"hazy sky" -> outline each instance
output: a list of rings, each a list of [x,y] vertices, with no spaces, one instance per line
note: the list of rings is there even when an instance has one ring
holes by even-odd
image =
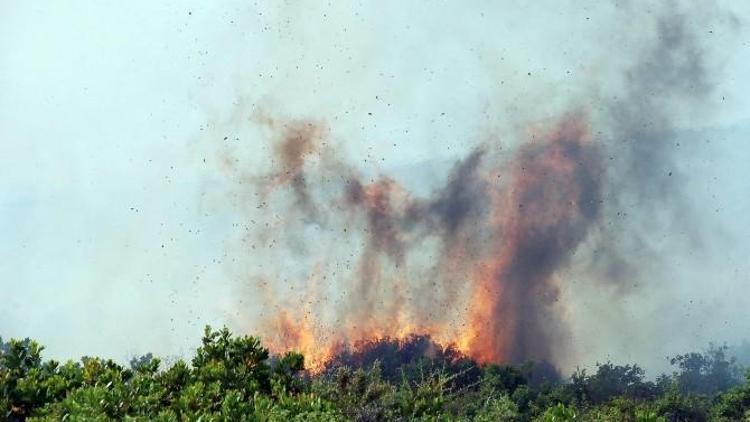
[[[198,341],[204,324],[239,326],[237,275],[226,264],[227,250],[239,235],[233,225],[244,216],[228,198],[232,189],[217,163],[224,142],[235,141],[240,153],[261,165],[270,154],[262,132],[246,121],[258,113],[325,120],[364,172],[419,173],[402,181],[417,193],[431,188],[430,181],[444,172],[443,164],[463,155],[478,143],[536,120],[554,116],[593,89],[604,96],[640,36],[637,20],[623,18],[651,14],[644,2],[555,1],[533,2],[335,2],[286,2],[24,1],[0,0],[0,311],[0,337],[30,336],[43,342],[52,356],[106,355],[122,359],[137,353],[183,354]],[[611,305],[586,297],[571,314],[578,337],[612,339],[608,343],[580,340],[586,358],[662,359],[664,354],[713,341],[735,341],[750,337],[746,311],[750,305],[750,222],[750,143],[750,38],[747,28],[750,3],[726,1],[737,21],[727,27],[705,23],[700,29],[724,71],[717,78],[708,116],[679,122],[687,138],[707,144],[699,156],[684,157],[691,199],[712,235],[698,247],[675,257],[670,279],[614,305],[625,313],[610,316]],[[651,336],[682,332],[673,345],[644,345]],[[600,332],[610,324],[619,327],[617,336]],[[700,15],[691,15],[691,25],[703,25]],[[661,252],[668,255],[671,238],[666,237]],[[635,334],[649,324],[648,337]],[[638,12],[622,13],[625,6]]]

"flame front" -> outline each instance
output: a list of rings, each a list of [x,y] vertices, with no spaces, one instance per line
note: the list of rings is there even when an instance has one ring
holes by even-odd
[[[464,160],[456,164],[446,184],[427,198],[417,198],[391,177],[380,177],[366,182],[354,167],[343,163],[321,140],[323,131],[308,122],[289,122],[279,134],[276,148],[279,168],[260,181],[267,197],[289,193],[296,199],[280,211],[287,221],[306,217],[304,225],[330,230],[354,245],[347,262],[354,267],[347,275],[324,275],[328,256],[315,265],[298,293],[299,300],[281,306],[271,291],[266,293],[268,311],[257,328],[275,353],[293,349],[305,353],[308,368],[319,369],[338,352],[378,338],[404,339],[414,334],[426,334],[439,343],[452,346],[482,363],[550,358],[549,347],[564,336],[564,326],[554,312],[558,289],[553,274],[566,265],[599,213],[601,168],[597,146],[589,137],[586,119],[581,115],[569,115],[545,133],[531,135],[510,160],[492,160],[488,151],[479,148]],[[291,230],[292,223],[285,223],[286,230]],[[322,181],[320,187],[311,182]]]

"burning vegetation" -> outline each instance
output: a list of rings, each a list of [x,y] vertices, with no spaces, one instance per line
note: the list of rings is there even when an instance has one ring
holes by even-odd
[[[380,339],[403,340],[418,334],[480,363],[539,361],[556,363],[571,350],[563,273],[579,253],[587,254],[589,276],[623,294],[637,284],[639,266],[632,264],[629,251],[645,248],[653,208],[677,225],[689,225],[690,208],[683,198],[675,150],[676,120],[697,111],[712,93],[712,80],[701,43],[679,13],[656,19],[653,42],[644,47],[622,74],[622,88],[614,95],[594,94],[560,116],[532,126],[523,136],[510,134],[511,143],[485,142],[471,149],[444,174],[435,174],[431,192],[414,193],[399,175],[366,171],[342,150],[345,145],[327,121],[270,118],[255,111],[251,118],[270,143],[265,170],[247,170],[233,164],[232,170],[255,195],[248,204],[266,219],[247,231],[242,242],[253,246],[240,254],[264,252],[262,260],[283,262],[283,276],[280,267],[251,272],[247,289],[260,298],[251,330],[261,336],[275,353],[295,349],[306,355],[308,368],[322,370],[333,357]],[[688,227],[692,237],[701,237],[695,228]],[[286,254],[267,252],[282,249]]]
[[[339,324],[326,325],[306,303],[328,308],[331,304],[314,297],[324,288],[322,274],[312,273],[304,289],[306,296],[298,309],[285,309],[271,318],[271,344],[279,349],[301,349],[316,367],[338,352],[359,342],[382,338],[402,339],[414,334],[426,334],[481,362],[520,361],[530,358],[544,360],[550,358],[547,347],[559,333],[560,324],[554,310],[558,287],[553,275],[568,260],[599,215],[601,158],[597,145],[590,137],[586,117],[578,113],[565,117],[547,132],[535,135],[503,166],[492,162],[487,151],[480,148],[455,165],[445,184],[427,198],[415,197],[393,179],[384,176],[368,181],[325,148],[321,131],[311,122],[290,122],[283,128],[275,148],[279,170],[258,181],[261,186],[273,186],[267,197],[288,189],[294,196],[293,211],[303,213],[310,223],[324,225],[343,224],[337,231],[348,236],[356,229],[363,245],[352,277],[344,281],[349,294],[336,305]],[[412,265],[410,254],[430,241],[438,253],[430,272],[430,283],[415,289],[404,269]],[[334,194],[328,199],[320,199],[308,185],[313,180],[325,180],[320,172],[333,171],[339,178],[324,188]]]

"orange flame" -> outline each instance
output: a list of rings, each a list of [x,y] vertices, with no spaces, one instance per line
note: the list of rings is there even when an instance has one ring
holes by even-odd
[[[511,163],[509,183],[488,183],[504,172],[495,167],[486,171],[480,191],[488,212],[480,215],[444,244],[429,273],[435,280],[432,285],[414,278],[404,267],[409,267],[409,255],[424,242],[437,236],[428,230],[430,224],[420,220],[428,218],[429,203],[412,198],[395,180],[384,178],[367,183],[349,180],[346,195],[349,212],[364,216],[366,237],[353,297],[339,312],[337,321],[329,321],[322,317],[321,308],[331,309],[333,304],[320,297],[322,279],[318,269],[314,270],[306,285],[304,301],[300,307],[279,309],[263,327],[273,352],[295,349],[305,354],[308,368],[319,371],[336,354],[361,342],[384,338],[403,340],[414,334],[426,334],[445,346],[451,345],[479,362],[499,362],[524,358],[546,358],[542,343],[547,339],[549,302],[554,302],[557,290],[554,273],[573,253],[597,215],[599,161],[595,144],[591,142],[584,116],[566,116],[553,130],[522,145]],[[300,145],[288,140],[279,150],[290,172],[277,174],[272,181],[273,189],[302,175],[305,157],[315,151],[313,140],[322,133],[311,126],[290,132]],[[353,175],[357,173],[347,167],[342,173]]]

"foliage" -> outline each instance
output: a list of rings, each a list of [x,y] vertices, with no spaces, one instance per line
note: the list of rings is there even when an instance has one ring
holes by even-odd
[[[213,330],[207,326],[200,345],[190,362],[179,360],[167,367],[151,354],[133,358],[126,367],[112,360],[84,356],[79,362],[60,363],[42,358],[43,347],[31,339],[0,341],[0,419],[50,421],[70,420],[193,421],[406,421],[612,421],[641,422],[750,420],[750,371],[741,382],[737,363],[726,356],[727,348],[711,346],[707,352],[682,354],[671,360],[676,369],[671,375],[661,375],[655,382],[646,380],[644,371],[636,365],[597,364],[595,372],[575,371],[568,382],[561,382],[548,365],[479,365],[452,349],[441,349],[427,338],[417,336],[408,341],[374,341],[374,348],[345,353],[320,373],[305,372],[303,355],[294,352],[272,357],[257,337],[233,336],[227,329]],[[550,376],[538,378],[539,369]]]
[[[608,362],[604,364],[597,364],[596,374],[588,375],[585,370],[576,371],[571,378],[571,388],[575,397],[579,403],[600,404],[608,401],[616,397],[625,396],[638,399],[653,399],[657,394],[657,387],[654,383],[645,381],[645,371],[636,365],[619,366]]]
[[[545,422],[561,422],[574,421],[579,420],[578,415],[575,408],[566,405],[559,402],[558,404],[547,409],[539,420]]]
[[[712,410],[713,419],[723,421],[750,420],[750,370],[747,371],[745,384],[735,387],[719,395],[716,400],[716,403]]]
[[[670,362],[678,367],[680,371],[674,374],[674,379],[680,389],[684,393],[689,393],[710,395],[730,388],[742,382],[741,370],[735,358],[729,358],[725,355],[729,347],[725,346],[717,347],[711,344],[705,353],[689,353],[672,358]]]

